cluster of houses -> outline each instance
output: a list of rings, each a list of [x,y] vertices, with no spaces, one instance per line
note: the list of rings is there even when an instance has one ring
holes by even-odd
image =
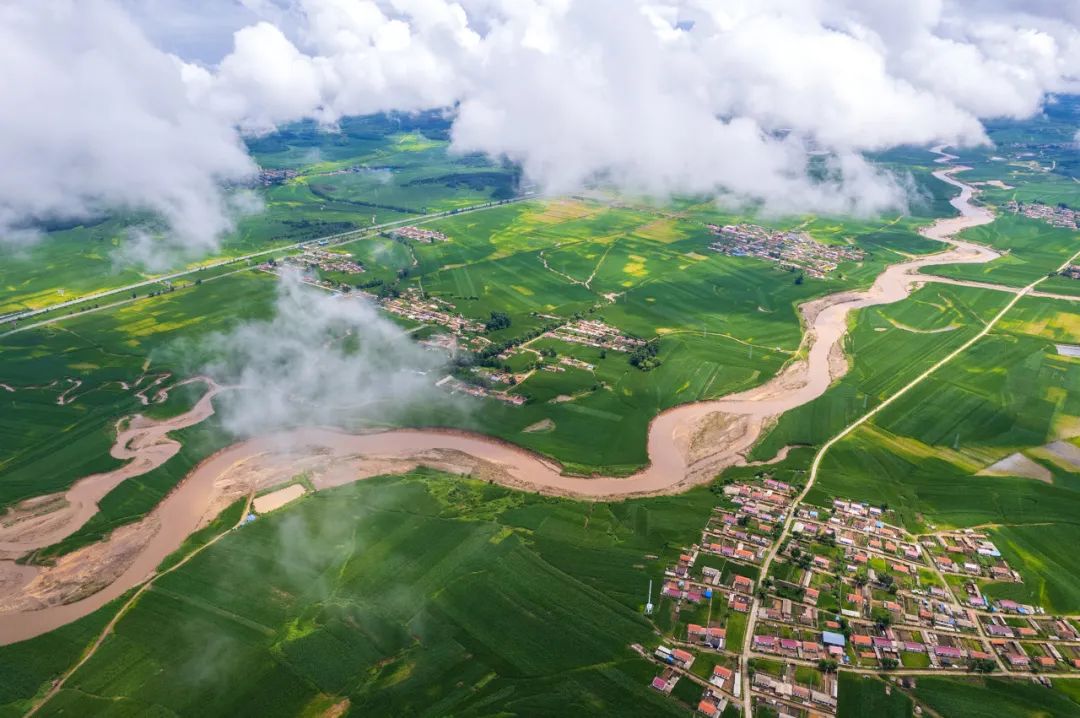
[[[562,341],[622,352],[628,352],[645,344],[644,340],[630,336],[611,326],[599,320],[589,319],[581,319],[563,325],[548,333],[548,336]]]
[[[1070,265],[1060,272],[1060,275],[1070,279],[1075,279],[1080,280],[1080,265]]]
[[[369,294],[387,312],[421,323],[445,327],[455,334],[467,333],[482,333],[485,329],[483,324],[454,312],[455,305],[443,299],[424,296],[416,289],[411,287],[404,290],[400,296],[379,298]]]
[[[681,679],[691,681],[702,689],[697,705],[697,712],[711,718],[720,718],[730,702],[737,698],[741,690],[739,673],[721,664],[714,664],[708,681],[689,672],[696,658],[693,653],[679,648],[671,648],[665,645],[659,645],[653,653],[653,659],[662,666],[660,673],[653,678],[650,685],[654,690],[669,695]]]
[[[509,372],[482,366],[473,366],[469,371],[489,382],[497,384],[511,385],[516,384],[517,379],[513,373]]]
[[[672,611],[673,625],[663,644],[649,656],[661,667],[652,687],[668,694],[679,681],[693,682],[694,690],[683,684],[674,695],[703,715],[718,716],[728,705],[740,705],[744,687],[739,668],[741,660],[750,661],[746,684],[752,703],[789,716],[835,715],[837,702],[836,670],[911,671],[988,672],[1000,675],[1072,676],[1080,674],[1080,619],[1049,615],[1040,607],[996,596],[989,587],[1021,579],[1005,562],[989,533],[976,530],[945,530],[918,536],[908,535],[888,508],[839,498],[826,507],[796,502],[797,488],[767,476],[750,481],[726,484],[697,544],[685,548],[665,570],[660,610]],[[766,576],[758,577],[762,555],[773,547],[787,521],[791,535],[778,545]],[[960,569],[957,573],[946,572],[948,556]],[[980,571],[965,570],[963,563],[978,562]]]
[[[733,611],[744,614],[749,612],[754,584],[753,580],[735,571],[725,571],[710,565],[701,565],[698,571],[694,571],[695,560],[703,556],[706,562],[710,559],[700,546],[695,546],[680,555],[679,561],[666,569],[661,595],[676,602],[676,613],[680,610],[681,604],[699,605],[707,601],[715,605],[725,605]],[[723,649],[726,638],[726,630],[711,625],[703,627],[690,623],[688,629],[687,640],[707,644],[719,643],[714,648]],[[739,560],[735,558],[732,565],[737,565]]]
[[[476,334],[435,333],[419,341],[420,345],[432,350],[438,351],[453,355],[461,351],[478,352],[490,346],[491,341],[484,336]]]
[[[298,176],[298,172],[293,169],[272,169],[262,168],[259,172],[257,179],[258,184],[265,187],[283,183]]]
[[[595,369],[595,365],[568,355],[562,355],[558,358],[560,364],[567,367],[580,369],[586,371],[592,371]]]
[[[944,574],[968,577],[978,577],[990,579],[996,582],[1021,582],[1021,576],[1006,563],[997,547],[985,533],[969,529],[959,531],[946,531],[923,537],[921,543],[931,555],[934,564]],[[976,607],[984,609],[987,605],[984,599],[981,603],[971,602]]]
[[[759,669],[755,671],[751,683],[755,706],[766,705],[772,709],[779,715],[835,715],[837,706],[838,684],[835,675],[822,675],[822,686],[800,684],[796,679],[791,666],[786,666],[779,675]]]
[[[1072,620],[1061,617],[1036,618],[998,615],[980,615],[986,635],[990,636],[989,642],[995,653],[1009,670],[1025,671],[1035,669],[1044,672],[1074,672],[1080,669],[1080,629]]]
[[[772,526],[782,521],[795,490],[785,483],[769,480],[767,484],[731,484],[725,487],[723,503],[714,509],[703,530],[701,543],[683,549],[675,562],[667,567],[660,593],[676,617],[677,627],[671,637],[673,648],[662,646],[654,656],[675,676],[662,673],[654,679],[653,687],[660,691],[681,673],[683,680],[692,680],[702,688],[696,711],[705,716],[719,716],[729,704],[738,705],[742,690],[741,676],[736,666],[741,653],[745,624],[751,610],[756,583],[750,576],[756,576],[761,558],[760,550],[744,552],[736,535],[724,536],[725,526],[745,535],[745,545],[760,548],[749,540],[750,533],[760,530],[750,525],[756,520]],[[710,672],[701,671],[696,675],[686,674],[695,655],[707,655],[712,662]],[[746,517],[740,527],[740,517]]]
[[[431,244],[435,242],[444,242],[449,240],[448,236],[441,232],[410,225],[393,229],[388,232],[392,237],[411,240],[426,244]]]
[[[767,479],[761,485],[740,483],[725,485],[722,490],[728,505],[716,509],[703,530],[701,544],[701,551],[748,564],[760,564],[771,546],[780,527],[786,518],[788,509],[793,497],[793,488],[784,482]]]
[[[1072,229],[1080,228],[1080,213],[1063,205],[1048,205],[1037,201],[1028,202],[1008,201],[1005,206],[1006,210],[1012,213],[1020,214],[1026,217],[1042,221],[1057,227]]]
[[[316,247],[306,247],[301,255],[290,255],[285,257],[283,261],[287,264],[313,270],[318,270],[348,274],[359,274],[366,271],[363,265],[353,260],[349,254],[340,252],[332,252]]]
[[[279,276],[288,267],[297,267],[305,269],[312,269],[312,265],[302,260],[300,256],[285,256],[280,263],[275,259],[271,259],[259,265],[258,270]],[[304,272],[302,276],[305,283],[334,293],[343,293],[352,291],[351,285],[324,277],[316,272]],[[365,295],[361,291],[359,295]]]
[[[806,232],[775,230],[751,224],[708,225],[710,230],[718,237],[710,246],[711,250],[731,256],[748,256],[779,263],[782,267],[800,270],[813,277],[822,278],[834,270],[842,262],[860,261],[865,255],[858,247],[826,244],[816,241]]]
[[[729,705],[740,705],[744,687],[739,668],[749,666],[746,683],[752,702],[782,716],[836,715],[838,670],[857,668],[907,675],[935,670],[960,670],[1039,679],[1080,674],[1080,618],[1057,617],[1025,602],[1001,597],[1002,584],[1021,582],[1023,577],[1007,565],[990,533],[976,529],[944,530],[911,536],[887,507],[839,499],[825,506],[794,502],[799,489],[767,475],[722,487],[723,499],[708,519],[700,542],[685,548],[665,570],[661,610],[672,610],[674,627],[651,658],[662,666],[652,688],[669,693],[679,679],[701,687],[698,714],[717,717]],[[758,577],[762,559],[776,548],[765,577]],[[697,693],[682,687],[675,694],[687,704]]]
[[[791,539],[776,556],[762,585],[767,594],[758,604],[751,645],[753,653],[801,662],[831,660],[839,666],[891,670],[1038,671],[1059,673],[1080,670],[1080,625],[1068,618],[1048,616],[1042,608],[1009,599],[986,597],[987,587],[1022,581],[986,532],[975,530],[945,530],[913,538],[894,523],[893,515],[883,507],[836,499],[829,508],[802,504],[794,509]]]

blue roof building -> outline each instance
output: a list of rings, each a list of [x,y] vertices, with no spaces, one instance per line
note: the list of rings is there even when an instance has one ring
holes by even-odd
[[[846,640],[843,634],[830,631],[824,631],[822,634],[822,642],[826,645],[833,645],[841,647],[845,647]]]

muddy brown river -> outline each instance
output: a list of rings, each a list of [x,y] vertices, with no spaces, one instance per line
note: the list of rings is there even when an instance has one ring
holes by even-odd
[[[711,479],[722,468],[739,463],[767,426],[781,414],[817,398],[848,369],[841,349],[850,311],[900,301],[909,295],[914,285],[928,279],[919,270],[936,265],[989,262],[999,256],[994,250],[954,238],[959,231],[993,221],[992,213],[970,202],[975,190],[951,176],[965,168],[953,167],[934,173],[937,178],[962,189],[952,203],[960,215],[937,221],[921,231],[924,236],[949,244],[948,250],[887,267],[867,290],[843,292],[807,302],[800,309],[807,330],[803,344],[805,358],[790,364],[771,380],[755,388],[714,400],[682,405],[663,412],[652,421],[648,435],[649,466],[628,478],[564,476],[557,465],[524,449],[478,434],[432,430],[399,430],[356,435],[329,428],[306,428],[254,438],[231,446],[198,465],[145,520],[153,532],[118,576],[93,594],[66,604],[0,613],[0,646],[39,635],[86,615],[148,579],[164,558],[177,549],[186,537],[213,518],[216,481],[240,467],[289,478],[288,465],[314,455],[326,465],[339,458],[346,469],[328,472],[318,484],[319,489],[381,473],[371,466],[394,471],[421,464],[446,466],[430,456],[464,456],[491,469],[486,476],[506,486],[583,499],[616,499],[676,492]],[[82,479],[66,493],[67,508],[27,520],[17,537],[0,533],[0,551],[7,557],[48,545],[74,532],[96,512],[98,501],[119,483],[161,464],[180,448],[166,433],[201,421],[214,412],[211,400],[222,388],[208,381],[208,392],[192,411],[164,422],[136,421],[120,433],[112,455],[132,461],[119,470]],[[38,569],[0,560],[0,594],[6,583],[9,596],[33,585]],[[956,159],[937,150],[941,161]],[[708,427],[723,427],[710,435]]]

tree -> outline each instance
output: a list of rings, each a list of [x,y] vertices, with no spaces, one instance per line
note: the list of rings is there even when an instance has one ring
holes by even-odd
[[[511,325],[511,320],[508,314],[501,312],[491,311],[489,320],[485,324],[486,331],[495,331],[507,328]]]
[[[824,673],[832,673],[836,671],[838,667],[838,662],[833,659],[820,659],[818,662],[818,670]]]
[[[885,670],[892,670],[898,667],[899,663],[897,659],[889,657],[884,657],[881,662],[882,666]]]
[[[642,371],[649,371],[661,365],[661,362],[657,358],[659,350],[658,342],[654,340],[638,347],[630,354],[629,363],[636,368]]]
[[[879,630],[883,631],[891,625],[892,621],[892,616],[886,612],[878,615],[874,616],[875,625]]]

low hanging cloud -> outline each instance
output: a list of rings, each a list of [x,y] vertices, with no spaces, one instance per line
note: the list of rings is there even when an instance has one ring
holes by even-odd
[[[364,298],[332,295],[304,284],[299,273],[289,271],[282,276],[272,318],[241,324],[235,329],[200,342],[199,350],[215,357],[203,371],[225,385],[238,388],[221,396],[223,425],[235,435],[248,436],[296,425],[336,425],[373,420],[392,424],[421,406],[451,408],[449,396],[433,387],[447,363],[444,355],[422,348]]]
[[[330,124],[343,115],[452,106],[454,148],[507,157],[522,164],[527,176],[552,192],[570,191],[598,177],[632,191],[654,194],[723,193],[777,210],[872,213],[904,204],[904,185],[866,163],[861,154],[903,144],[973,145],[987,142],[980,117],[1026,117],[1038,111],[1047,92],[1076,89],[1080,50],[1077,13],[1051,3],[891,0],[870,4],[849,0],[658,1],[560,0],[520,2],[420,0],[302,0],[289,6],[297,26],[292,37],[269,21],[237,31],[234,49],[214,68],[190,71],[194,95],[249,128],[266,128],[300,117],[315,117]],[[810,180],[812,149],[830,155],[826,179]]]
[[[982,118],[1023,118],[1039,112],[1047,93],[1077,91],[1080,80],[1080,6],[1047,0],[725,0],[244,0],[220,15],[221,28],[207,27],[207,0],[154,0],[152,13],[133,0],[24,0],[0,6],[0,60],[21,70],[0,80],[0,163],[0,235],[9,237],[45,218],[89,215],[117,207],[160,215],[174,244],[196,253],[209,250],[231,225],[232,214],[219,186],[249,177],[254,168],[240,141],[240,133],[263,133],[294,120],[313,117],[328,127],[348,115],[445,108],[452,123],[453,149],[508,158],[522,165],[528,178],[551,192],[565,192],[597,179],[641,194],[715,193],[782,212],[874,213],[904,205],[905,185],[865,161],[862,154],[902,144],[972,145],[986,142]],[[152,255],[153,243],[143,243],[139,255]]]
[[[0,62],[6,69],[0,87],[0,237],[24,237],[40,222],[91,218],[111,212],[150,213],[164,221],[173,247],[192,257],[215,248],[218,235],[230,228],[230,210],[221,185],[249,177],[256,169],[234,128],[189,101],[179,61],[151,45],[121,9],[104,0],[50,0],[43,2],[0,3]]]

